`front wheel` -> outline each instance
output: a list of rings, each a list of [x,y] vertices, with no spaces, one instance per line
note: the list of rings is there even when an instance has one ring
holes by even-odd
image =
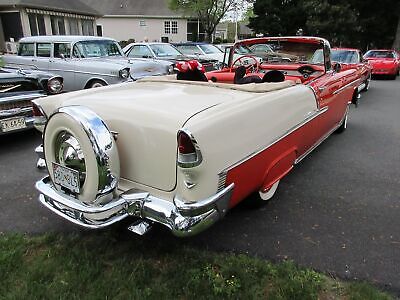
[[[107,85],[106,83],[100,80],[96,80],[92,81],[89,85],[88,88],[95,88],[102,87]]]

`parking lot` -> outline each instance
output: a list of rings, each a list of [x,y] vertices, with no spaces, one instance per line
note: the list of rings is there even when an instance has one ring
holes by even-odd
[[[174,238],[180,244],[188,244],[197,248],[227,252],[244,253],[274,261],[290,258],[301,265],[343,278],[364,279],[400,294],[400,178],[399,174],[400,166],[400,79],[395,80],[373,80],[368,92],[363,94],[358,108],[351,107],[348,129],[342,134],[334,134],[322,144],[287,176],[283,179],[273,200],[264,207],[256,209],[241,205],[233,209],[224,220],[199,236],[182,240],[176,239],[169,232],[158,227],[149,234],[148,245]],[[33,150],[40,142],[40,134],[32,131],[0,137],[0,200],[3,208],[0,212],[0,232],[20,232],[33,234],[45,232],[79,232],[81,229],[61,219],[40,205],[37,199],[38,194],[34,188],[34,182],[43,175],[35,168],[36,157]]]

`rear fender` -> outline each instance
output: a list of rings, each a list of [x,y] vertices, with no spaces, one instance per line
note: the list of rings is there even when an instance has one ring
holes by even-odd
[[[264,175],[263,183],[261,187],[260,191],[264,193],[268,191],[273,185],[287,174],[292,169],[297,156],[297,147],[292,147],[278,156],[270,165],[266,171]]]

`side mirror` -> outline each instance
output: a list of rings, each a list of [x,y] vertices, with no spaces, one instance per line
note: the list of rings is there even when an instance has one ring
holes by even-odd
[[[341,71],[341,67],[340,63],[333,63],[333,70],[337,73],[339,73]]]

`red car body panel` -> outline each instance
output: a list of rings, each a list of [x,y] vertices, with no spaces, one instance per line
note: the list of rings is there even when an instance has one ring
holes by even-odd
[[[230,207],[234,206],[260,187],[262,191],[266,192],[292,169],[294,165],[300,161],[343,123],[350,102],[358,95],[358,87],[361,80],[358,66],[350,66],[337,73],[330,69],[326,71],[324,66],[313,65],[316,71],[317,75],[307,77],[286,75],[285,78],[304,84],[314,91],[318,108],[320,113],[313,119],[292,131],[270,146],[246,160],[234,166],[227,171],[226,187],[235,182],[235,188],[230,203]],[[225,69],[206,73],[208,79],[220,82],[229,83],[233,82],[235,68],[230,66]],[[297,70],[303,64],[294,64],[263,65],[259,68],[265,70],[281,70],[290,71]],[[317,38],[293,37],[279,39],[307,43],[313,43],[317,44],[324,43],[329,47],[329,43],[324,40]],[[239,42],[248,45],[277,38],[262,38],[260,39],[251,39]],[[252,73],[247,75],[257,75],[261,78],[265,73]],[[230,63],[232,65],[233,47],[230,56]]]
[[[343,71],[351,69],[357,70],[356,71],[358,75],[360,84],[368,84],[368,79],[369,81],[372,73],[372,67],[368,60],[363,59],[362,53],[361,50],[353,48],[332,48],[331,51],[333,58],[334,56],[335,51],[340,52],[344,52],[351,53],[356,57],[357,57],[356,61],[351,62],[341,61],[336,61],[340,63],[342,72]],[[366,86],[362,86],[363,89]]]

